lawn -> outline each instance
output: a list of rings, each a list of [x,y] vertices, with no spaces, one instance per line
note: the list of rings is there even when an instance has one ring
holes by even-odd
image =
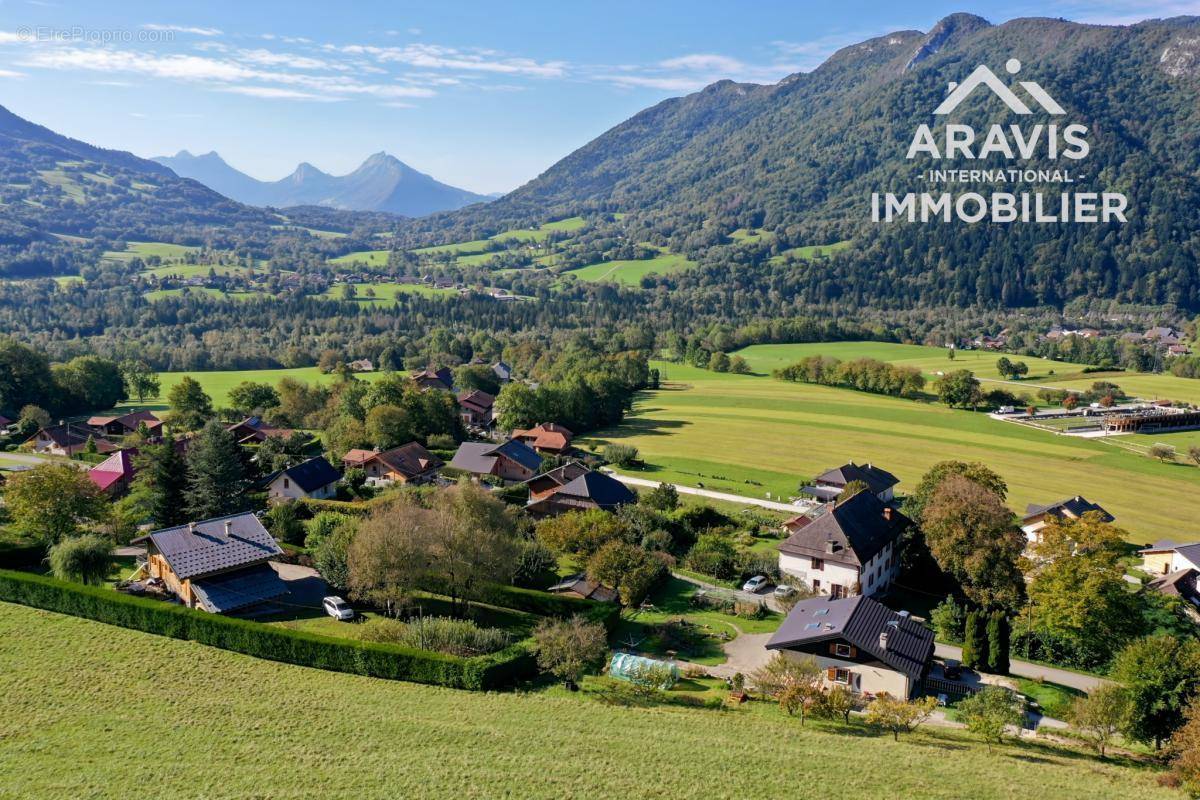
[[[642,278],[652,273],[663,275],[679,272],[695,267],[696,263],[679,254],[671,253],[663,253],[651,259],[617,260],[601,262],[564,273],[585,281],[610,281],[634,285],[639,284]]]
[[[329,259],[328,264],[351,266],[349,265],[361,264],[371,267],[385,267],[388,263],[391,250],[371,250],[367,251],[355,251],[339,257]]]
[[[789,257],[800,260],[810,260],[843,250],[851,246],[851,240],[845,240],[825,245],[815,245],[795,247],[783,251],[769,260],[771,264],[785,264]]]
[[[495,241],[506,241],[537,242],[544,241],[553,232],[574,232],[583,228],[587,222],[581,217],[577,216],[544,224],[535,229],[516,229],[503,232],[492,237]]]
[[[804,727],[766,703],[755,703],[725,712],[669,706],[643,708],[619,695],[590,691],[571,695],[557,688],[541,693],[474,693],[354,676],[274,663],[186,642],[0,603],[0,691],[7,712],[0,717],[0,797],[125,798],[139,786],[157,796],[221,798],[269,797],[371,800],[375,798],[560,798],[586,795],[651,798],[771,797],[778,796],[852,796],[866,800],[902,797],[986,800],[1032,796],[1102,800],[1178,798],[1178,792],[1156,786],[1157,769],[1096,760],[1077,750],[1035,743],[1003,745],[991,752],[958,731],[926,727],[898,742],[855,725],[811,721]]]
[[[428,296],[453,296],[457,292],[453,289],[440,289],[427,284],[409,283],[371,283],[369,284],[354,284],[357,294],[354,302],[365,305],[386,306],[393,304],[400,294],[416,294]],[[327,299],[342,300],[343,285],[335,285],[326,290],[320,297]],[[369,287],[374,293],[375,297],[368,297],[364,294]]]
[[[1010,390],[1035,395],[1039,387],[1048,386],[1082,391],[1101,380],[1116,383],[1131,396],[1153,399],[1165,398],[1200,403],[1200,380],[1176,377],[1169,374],[1134,373],[1123,372],[1083,373],[1085,365],[1034,357],[983,350],[957,350],[952,361],[946,348],[878,342],[831,342],[775,345],[754,345],[738,351],[756,372],[767,373],[811,355],[833,356],[843,360],[866,357],[919,368],[931,379],[939,372],[967,368],[983,381],[1004,381]],[[1002,378],[995,366],[1001,356],[1026,363],[1030,372],[1017,382]]]
[[[1098,441],[1066,437],[991,419],[986,414],[948,409],[940,404],[898,399],[830,387],[782,382],[768,377],[722,374],[656,361],[667,383],[661,390],[641,392],[623,425],[589,437],[592,442],[620,442],[638,447],[647,467],[630,474],[751,496],[793,497],[801,482],[822,471],[849,461],[873,462],[893,472],[901,481],[899,492],[909,491],[933,464],[948,459],[986,462],[1008,482],[1010,507],[1022,511],[1027,503],[1046,503],[1080,493],[1105,506],[1136,542],[1188,538],[1195,525],[1191,506],[1177,499],[1193,496],[1200,481],[1200,471],[1192,466],[1163,464]]]
[[[415,254],[426,254],[433,255],[447,253],[461,255],[475,253],[481,253],[487,250],[490,240],[474,240],[470,241],[420,248],[410,251]]]
[[[729,238],[735,242],[741,244],[747,244],[773,241],[776,237],[774,232],[766,231],[759,229],[750,229],[742,228],[734,231],[729,234]]]
[[[205,286],[199,287],[192,286],[179,288],[154,290],[142,294],[146,300],[153,302],[171,297],[178,297],[187,294],[204,294],[214,298],[238,300],[267,299],[271,296],[261,291],[224,291],[218,288]]]
[[[228,391],[243,381],[277,384],[282,378],[287,377],[310,383],[327,383],[336,380],[337,376],[332,374],[322,374],[315,366],[302,368],[198,372],[165,372],[159,374],[161,399],[165,400],[170,389],[180,381],[184,375],[189,375],[200,383],[205,392],[212,398],[215,406],[220,407],[228,404]],[[383,375],[382,372],[360,373],[357,377],[366,380],[374,380]]]
[[[198,252],[201,248],[161,242],[131,242],[126,243],[126,249],[121,251],[106,251],[103,255],[103,259],[110,261],[118,261],[127,262],[139,257],[144,261],[153,256],[158,256],[163,262],[181,261],[190,253]]]
[[[254,270],[245,266],[234,264],[218,264],[214,265],[173,263],[168,265],[143,270],[140,274],[144,276],[189,278],[196,277],[207,277],[212,272],[218,275],[243,275]]]

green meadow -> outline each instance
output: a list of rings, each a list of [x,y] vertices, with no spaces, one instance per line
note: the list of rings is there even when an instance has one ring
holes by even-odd
[[[666,275],[694,268],[697,264],[681,254],[663,253],[650,259],[624,260],[617,260],[602,262],[563,273],[585,281],[607,281],[638,285],[642,278],[652,273]]]
[[[336,265],[344,265],[363,264],[369,267],[387,267],[390,250],[371,250],[353,252],[329,260],[328,263]]]
[[[461,255],[486,252],[490,240],[472,240],[470,241],[413,249],[411,253],[434,255],[448,253]]]
[[[383,306],[393,304],[399,295],[406,294],[417,294],[427,296],[453,296],[457,292],[453,289],[439,289],[427,284],[401,283],[370,283],[368,284],[353,284],[357,293],[354,302],[365,305]],[[342,300],[343,284],[332,286],[319,296],[328,299]],[[366,293],[368,289],[374,292],[374,297],[368,297]]]
[[[661,389],[641,393],[623,424],[590,437],[593,443],[618,442],[636,446],[647,465],[638,476],[758,497],[792,497],[804,481],[824,470],[851,461],[877,463],[901,479],[900,492],[911,490],[924,472],[940,460],[953,459],[985,462],[1008,482],[1010,507],[1021,511],[1028,503],[1044,503],[1080,494],[1107,507],[1135,541],[1196,539],[1200,529],[1188,502],[1147,502],[1147,498],[1189,498],[1200,488],[1200,469],[1186,464],[1164,464],[1101,441],[1062,436],[931,402],[904,400],[831,387],[783,382],[769,377],[722,374],[669,363],[656,363],[666,382]]]
[[[113,262],[127,262],[139,257],[144,261],[153,256],[157,256],[164,262],[182,261],[190,253],[200,252],[198,247],[159,242],[127,242],[126,249],[119,251],[106,251],[103,255],[104,259]]]
[[[927,725],[894,741],[854,720],[848,725],[811,719],[803,727],[772,704],[754,702],[721,710],[659,705],[613,691],[611,682],[588,679],[583,693],[558,690],[475,693],[327,672],[261,660],[199,645],[0,602],[0,691],[7,713],[0,716],[0,797],[127,798],[131,792],[181,798],[319,797],[334,800],[512,797],[534,800],[589,796],[709,800],[718,797],[826,797],[1003,800],[1025,797],[1166,800],[1180,795],[1157,784],[1160,769],[1119,758],[1105,762],[1066,744],[1010,742],[990,749],[961,731]]]
[[[755,372],[766,373],[812,355],[832,356],[844,360],[866,357],[918,368],[932,380],[940,372],[966,368],[985,381],[1005,381],[1008,388],[1016,392],[1026,391],[1032,394],[1045,386],[1083,391],[1100,379],[1118,384],[1127,394],[1149,400],[1163,398],[1200,404],[1200,380],[1176,377],[1169,374],[1131,373],[1123,372],[1083,373],[1084,365],[1035,357],[980,350],[958,350],[951,361],[945,348],[877,342],[832,342],[776,345],[755,345],[739,351]],[[995,365],[1000,357],[1025,362],[1031,371],[1020,381],[1011,381],[1001,377]]]
[[[586,224],[584,218],[577,216],[544,224],[532,229],[516,229],[503,232],[492,237],[496,241],[542,242],[553,232],[574,232],[583,228]]]
[[[238,300],[240,301],[256,299],[264,299],[269,298],[268,294],[256,291],[226,291],[213,287],[191,287],[155,290],[144,293],[145,299],[152,302],[171,297],[177,297],[186,294],[203,294],[214,298]]]
[[[288,377],[310,383],[324,383],[333,382],[337,376],[330,374],[323,374],[315,367],[304,367],[300,368],[200,372],[196,371],[167,372],[159,373],[160,387],[160,400],[165,401],[170,389],[185,376],[189,376],[198,381],[217,407],[228,405],[228,393],[230,389],[244,381],[275,384],[284,377]],[[373,380],[385,373],[379,372],[358,374],[359,378],[366,380]]]
[[[770,263],[775,264],[785,263],[789,257],[801,260],[809,260],[840,251],[850,247],[851,241],[845,240],[825,245],[801,246],[785,250],[770,259]]]

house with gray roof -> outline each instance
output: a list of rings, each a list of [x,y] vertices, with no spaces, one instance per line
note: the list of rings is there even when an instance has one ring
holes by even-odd
[[[309,499],[330,499],[337,496],[337,484],[341,479],[341,473],[329,463],[325,456],[318,456],[291,467],[279,471],[265,480],[268,491],[269,500],[274,503],[290,500]]]
[[[622,483],[609,475],[588,469],[574,461],[525,482],[530,489],[530,496],[525,509],[535,516],[555,515],[569,511],[598,510],[615,511],[621,506],[637,502],[637,495]]]
[[[147,551],[147,570],[152,578],[161,579],[168,590],[186,606],[216,613],[228,613],[261,603],[286,593],[286,585],[268,562],[284,552],[254,514],[245,512],[155,531],[133,540],[132,544],[145,544]]]
[[[1167,575],[1188,569],[1200,571],[1200,542],[1179,544],[1163,540],[1137,551],[1143,557],[1142,570],[1152,575]]]
[[[812,485],[802,487],[800,492],[825,502],[836,502],[850,482],[862,482],[881,501],[888,502],[894,499],[894,487],[900,482],[893,474],[870,463],[860,465],[850,462],[842,466],[829,470],[815,477]]]
[[[767,649],[780,652],[790,658],[813,658],[821,668],[824,681],[829,686],[840,685],[858,694],[875,695],[886,693],[904,699],[914,696],[920,689],[928,673],[934,652],[934,636],[932,631],[905,614],[897,613],[869,597],[856,596],[839,599],[820,597],[799,602],[767,643]]]
[[[1048,522],[1054,519],[1067,520],[1081,519],[1086,513],[1096,513],[1103,522],[1113,522],[1116,518],[1099,505],[1078,495],[1045,505],[1028,504],[1020,525],[1031,544],[1041,541],[1041,532]]]
[[[529,446],[517,440],[510,440],[498,445],[491,443],[465,442],[460,445],[448,466],[471,474],[477,478],[490,475],[507,482],[524,482],[533,477],[541,465],[541,456]]]
[[[790,535],[779,547],[779,565],[781,572],[800,579],[816,592],[837,598],[857,594],[873,595],[885,592],[898,574],[900,566],[899,549],[901,535],[911,523],[908,518],[868,490],[859,492],[812,516],[791,520],[787,524]]]

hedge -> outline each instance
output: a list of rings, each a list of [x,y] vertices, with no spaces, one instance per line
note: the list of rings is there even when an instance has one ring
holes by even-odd
[[[540,591],[505,585],[491,585],[474,594],[472,600],[487,604],[531,613],[541,616],[566,618],[578,615],[603,624],[611,631],[619,620],[620,607],[612,603],[604,603],[572,597],[556,595]]]
[[[106,587],[87,586],[36,574],[0,569],[0,600],[76,616],[146,632],[196,642],[260,658],[328,670],[474,690],[501,688],[537,674],[534,657],[526,643],[517,643],[497,653],[471,658],[463,658],[393,645],[324,636],[208,613],[161,601],[127,595]]]

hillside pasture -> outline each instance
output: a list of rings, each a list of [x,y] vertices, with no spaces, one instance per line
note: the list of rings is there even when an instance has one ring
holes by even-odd
[[[684,271],[697,266],[696,262],[690,260],[681,254],[671,253],[663,253],[650,259],[620,260],[607,261],[564,272],[563,275],[570,275],[580,280],[598,282],[603,281],[616,282],[637,286],[643,277],[653,273],[667,275]]]
[[[340,266],[364,265],[368,267],[387,267],[391,250],[367,250],[351,252],[345,255],[330,259],[327,263]]]
[[[1009,483],[1009,506],[1020,512],[1028,503],[1046,503],[1079,494],[1104,505],[1137,543],[1156,539],[1193,540],[1200,532],[1188,502],[1147,502],[1148,498],[1187,498],[1200,486],[1200,470],[1192,466],[1164,464],[1094,440],[1062,436],[930,402],[912,401],[823,386],[782,382],[768,377],[722,374],[656,361],[666,383],[660,390],[641,392],[623,424],[590,437],[590,443],[619,442],[637,447],[647,466],[633,475],[756,497],[795,497],[801,484],[822,471],[851,461],[876,463],[901,479],[900,492],[911,491],[923,473],[937,462],[949,459],[985,462]]]
[[[144,298],[151,302],[159,301],[167,298],[184,296],[186,294],[195,295],[200,294],[215,298],[222,299],[242,301],[258,299],[270,299],[271,296],[263,292],[255,291],[226,291],[213,287],[198,287],[193,286],[177,288],[153,290],[143,294]]]
[[[127,242],[126,249],[117,251],[107,251],[102,255],[103,260],[111,262],[129,262],[136,258],[146,261],[150,258],[156,256],[163,262],[176,262],[183,261],[188,254],[199,252],[199,247],[160,242]]]
[[[189,376],[199,382],[204,391],[211,397],[215,407],[228,406],[228,391],[243,381],[266,383],[275,386],[282,378],[287,377],[310,383],[330,383],[337,379],[337,375],[321,373],[316,367],[301,367],[303,368],[219,371],[194,371],[164,372],[159,374],[160,386],[160,400],[165,401],[171,388],[177,384],[184,376]],[[385,373],[379,372],[357,374],[358,378],[365,380],[374,380]]]
[[[806,796],[997,800],[1018,797],[1167,800],[1179,793],[1156,785],[1159,769],[1114,759],[1105,763],[1075,748],[1043,743],[1008,743],[990,750],[960,731],[926,726],[898,741],[862,726],[811,720],[802,728],[773,704],[752,703],[724,711],[657,705],[617,692],[612,682],[588,679],[585,692],[473,693],[297,667],[19,606],[0,603],[0,692],[7,712],[0,717],[0,793],[7,797],[125,798],[138,785],[167,797],[318,797],[342,800],[521,797],[536,800],[596,794],[619,797],[701,799],[716,797],[787,796],[803,785]],[[203,732],[203,745],[179,732],[181,728]],[[852,747],[853,770],[829,768],[846,762]]]
[[[366,284],[353,284],[358,295],[352,301],[363,305],[384,306],[393,304],[401,294],[415,294],[427,296],[453,296],[457,294],[454,289],[436,288],[431,285],[416,283],[368,283]],[[338,284],[331,287],[318,296],[325,299],[342,300],[343,284]],[[375,297],[367,297],[365,293],[369,289],[374,292]]]
[[[783,251],[769,260],[771,264],[782,264],[787,262],[789,258],[806,261],[832,254],[850,247],[852,243],[849,239],[824,245],[812,245],[795,247]]]
[[[553,232],[561,232],[572,233],[581,229],[587,224],[583,217],[576,216],[540,225],[536,228],[526,229],[514,229],[494,235],[492,239],[498,241],[542,242]]]

